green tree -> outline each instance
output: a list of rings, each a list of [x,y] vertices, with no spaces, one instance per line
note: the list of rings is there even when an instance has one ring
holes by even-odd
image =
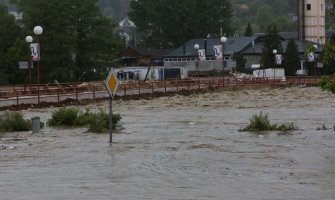
[[[253,35],[251,34],[253,34],[251,25],[248,21],[247,27],[245,31],[244,36],[248,37],[251,36]]]
[[[313,75],[315,76],[317,74],[316,67],[317,58],[314,57],[314,61],[309,61],[308,57],[310,53],[313,53],[315,57],[315,53],[317,50],[316,46],[312,44],[308,44],[307,48],[304,54],[306,58],[306,67],[308,71],[308,75]]]
[[[330,38],[329,41],[330,45],[335,46],[335,34],[333,33]]]
[[[284,16],[280,16],[276,18],[273,23],[275,23],[278,28],[279,31],[291,31],[295,30],[296,27],[292,21],[288,17]]]
[[[257,10],[256,17],[256,22],[258,26],[259,24],[260,30],[260,31],[265,32],[268,26],[272,23],[272,19],[274,18],[273,14],[273,10],[272,10],[271,6],[267,5],[262,5],[264,6],[260,6]]]
[[[232,55],[234,56],[232,57],[235,62],[236,60],[236,71],[240,72],[243,68],[245,68],[246,63],[246,59],[245,59],[243,54],[238,52],[236,52]]]
[[[32,31],[35,25],[39,25],[43,27],[44,31],[42,36],[40,36],[41,48],[41,62],[40,66],[41,76],[41,82],[48,82],[56,79],[60,81],[76,81],[97,80],[102,78],[102,73],[106,72],[106,67],[111,65],[111,62],[115,57],[116,52],[120,49],[121,43],[115,38],[113,30],[115,24],[101,14],[96,0],[68,0],[56,1],[34,0],[17,0],[15,2],[24,13],[23,18],[24,27],[27,34],[33,35]]]
[[[323,66],[323,71],[325,75],[330,75],[334,73],[335,73],[335,59],[334,61],[335,55],[335,49],[333,45],[329,43],[328,43],[323,46],[322,58]]]
[[[17,41],[20,37],[20,27],[16,24],[14,16],[8,14],[7,7],[0,3],[0,25],[1,23],[0,30],[0,72],[1,73],[0,80],[0,84],[2,85],[10,83],[11,84],[19,83],[23,83],[24,79],[22,75],[23,71],[18,70],[18,63],[20,60],[20,46],[23,44]]]
[[[176,47],[182,44],[186,41],[192,38],[205,38],[208,34],[220,36],[221,30],[224,34],[229,35],[233,33],[231,26],[232,8],[231,4],[229,0],[214,0],[210,1],[196,0],[180,0],[176,1],[166,0],[138,0],[130,2],[130,8],[129,17],[136,25],[138,30],[142,36],[143,41],[147,47]]]
[[[278,33],[277,28],[275,24],[272,25],[268,26],[268,31],[264,39],[261,56],[261,63],[263,68],[268,68],[275,67],[275,58],[273,52],[273,50],[277,50],[278,53],[284,52],[281,44],[282,39],[280,35]]]
[[[286,48],[285,53],[283,56],[283,63],[285,71],[285,75],[287,76],[291,76],[295,75],[296,71],[298,70],[300,65],[300,61],[298,47],[294,41],[293,39],[290,39],[288,43]]]

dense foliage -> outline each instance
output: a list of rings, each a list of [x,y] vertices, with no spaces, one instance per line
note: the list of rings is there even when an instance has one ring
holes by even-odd
[[[281,43],[282,39],[280,35],[278,33],[277,28],[275,24],[273,24],[268,27],[268,31],[264,39],[262,50],[261,59],[261,63],[263,68],[268,68],[277,67],[275,63],[275,58],[273,52],[273,50],[277,50],[278,53],[282,53],[283,51],[283,49]]]
[[[95,113],[88,110],[84,112],[81,111],[77,108],[65,108],[65,107],[57,110],[52,113],[52,118],[48,120],[48,126],[71,126],[75,127],[88,126],[90,132],[97,133],[104,133],[108,132],[109,128],[109,115],[104,111],[101,108],[100,111]],[[123,118],[118,114],[112,114],[112,129],[115,130],[120,128],[120,120]]]
[[[283,63],[285,71],[285,75],[287,76],[291,76],[295,75],[296,71],[300,68],[300,61],[298,47],[292,38],[288,43],[284,54],[283,57]]]
[[[120,49],[122,44],[114,35],[115,24],[101,14],[96,0],[69,0],[55,1],[33,0],[12,0],[23,13],[22,28],[22,35],[16,38],[25,43],[24,38],[28,35],[34,36],[33,30],[36,25],[42,26],[44,30],[43,34],[39,38],[41,45],[41,62],[40,60],[41,83],[50,82],[55,80],[77,82],[75,81],[97,80],[105,78],[106,68],[112,64],[116,54]],[[25,44],[26,54],[20,54],[21,59],[27,58],[27,44]],[[36,74],[37,64],[35,63],[33,74]],[[38,38],[34,37],[34,42],[38,42]]]
[[[335,74],[331,75],[333,76],[322,77],[320,80],[320,83],[319,83],[321,87],[322,90],[329,91],[335,94]]]
[[[23,131],[27,131],[31,130],[32,126],[32,124],[31,120],[25,119],[24,119],[22,114],[18,112],[7,112],[2,116],[0,116],[0,132],[10,132]]]
[[[232,8],[231,4],[229,0],[214,0],[210,1],[196,0],[180,0],[176,1],[166,0],[162,0],[158,1],[154,0],[139,0],[130,2],[130,10],[129,15],[132,21],[134,21],[140,33],[142,34],[143,44],[148,47],[161,47],[165,48],[170,47],[176,47],[182,44],[192,38],[205,38],[208,34],[218,37],[221,33],[229,35],[233,33],[231,26]]]
[[[14,16],[8,14],[8,10],[7,7],[0,3],[0,36],[1,34],[0,41],[0,86],[9,83],[16,83],[24,81],[22,74],[23,72],[18,69],[18,63],[20,59],[20,54],[22,54],[21,50],[24,44],[23,41],[20,41],[20,27],[16,22]]]

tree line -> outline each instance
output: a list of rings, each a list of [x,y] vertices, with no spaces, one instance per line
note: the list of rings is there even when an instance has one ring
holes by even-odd
[[[33,32],[33,28],[38,25],[44,29],[43,34],[39,37],[41,57],[40,62],[41,83],[46,83],[56,80],[64,82],[71,82],[95,80],[99,80],[106,76],[106,66],[111,66],[116,59],[116,55],[122,47],[122,44],[114,34],[115,23],[110,19],[104,17],[101,13],[96,0],[61,0],[56,1],[34,0],[15,0],[11,2],[16,5],[19,11],[23,13],[23,18],[21,22],[17,23],[12,15],[8,14],[6,6],[0,3],[0,19],[1,23],[0,32],[2,36],[0,40],[0,70],[3,75],[0,79],[0,84],[15,84],[27,82],[27,72],[18,69],[18,62],[24,60],[29,60],[29,44],[25,42],[25,37],[29,35],[34,37],[34,42],[37,42],[37,38]],[[36,74],[37,67],[35,62],[33,69],[33,82],[36,83]]]
[[[104,16],[99,7],[109,5],[107,0],[57,0],[53,1],[37,0],[11,0],[11,3],[17,7],[19,11],[23,13],[23,18],[19,23],[15,20],[14,16],[10,15],[6,6],[0,3],[0,60],[0,84],[14,84],[27,83],[27,72],[18,68],[18,62],[29,59],[29,47],[24,38],[29,35],[34,36],[34,42],[38,41],[33,32],[34,25],[43,26],[44,32],[39,38],[41,45],[41,58],[40,63],[41,83],[47,83],[56,80],[60,82],[70,82],[100,80],[105,78],[108,66],[118,66],[117,53],[125,46],[116,35],[116,23],[112,18]],[[149,48],[176,48],[191,38],[219,37],[223,35],[229,36],[235,33],[234,24],[234,8],[230,0],[214,0],[210,1],[196,0],[180,0],[176,1],[164,0],[139,0],[137,1],[130,1],[129,16],[135,23],[137,27],[139,42],[142,46]],[[280,46],[273,46],[275,41],[272,37],[269,41],[270,47],[264,47],[262,60],[265,64],[273,62],[273,47],[281,51]],[[333,42],[324,46],[327,50],[322,58],[324,63],[330,66],[333,65]],[[245,35],[252,34],[254,26],[250,23],[245,29]],[[35,62],[33,72],[35,78],[37,68]],[[277,36],[268,30],[268,35]],[[266,27],[273,29],[272,24]],[[36,78],[32,79],[36,84]]]

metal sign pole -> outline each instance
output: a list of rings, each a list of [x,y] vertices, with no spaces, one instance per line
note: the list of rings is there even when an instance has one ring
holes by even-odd
[[[110,97],[109,100],[109,129],[110,141],[110,145],[112,145],[112,140],[113,142],[112,135],[112,124],[113,126],[112,119],[112,114],[113,116],[112,109],[112,97]]]
[[[110,141],[110,145],[112,145],[112,131],[113,127],[112,118],[113,113],[112,110],[112,100],[117,90],[119,83],[117,77],[113,68],[111,68],[108,76],[105,82],[105,85],[109,94],[109,127]]]

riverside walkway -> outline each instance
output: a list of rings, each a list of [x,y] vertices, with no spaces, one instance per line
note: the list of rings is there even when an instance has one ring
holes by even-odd
[[[175,94],[188,94],[196,92],[203,92],[217,90],[226,90],[239,88],[278,87],[294,85],[315,85],[319,82],[319,77],[313,76],[308,77],[288,77],[284,79],[254,78],[211,77],[205,77],[182,80],[146,81],[148,82],[138,81],[125,81],[121,83],[115,97],[116,99],[123,98],[148,98],[156,96],[161,96]],[[33,85],[17,85],[2,87],[0,87],[0,108],[2,110],[11,108],[16,109],[23,109],[29,107],[45,107],[53,105],[63,105],[67,103],[80,102],[87,100],[104,100],[108,98],[108,94],[104,85],[103,81],[99,82],[64,83]]]

